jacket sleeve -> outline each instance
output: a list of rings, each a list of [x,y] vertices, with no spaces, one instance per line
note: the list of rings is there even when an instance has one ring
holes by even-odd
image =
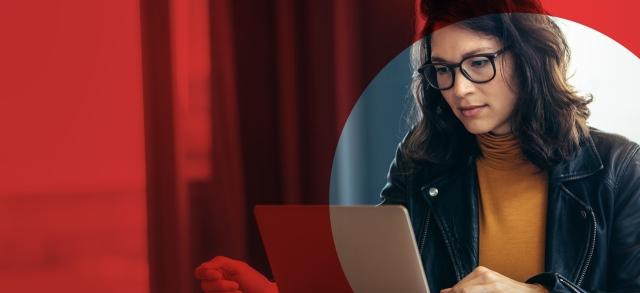
[[[393,161],[392,161],[388,171],[386,183],[380,194],[381,201],[379,205],[393,204],[406,205],[409,172],[409,163],[401,151],[403,145],[410,133],[410,131],[399,144],[398,144]]]
[[[616,181],[614,189],[615,199],[615,213],[611,227],[612,231],[609,242],[609,264],[606,271],[608,283],[606,288],[597,288],[609,292],[640,292],[640,151],[640,146],[634,143],[628,152],[629,158],[623,165]],[[582,289],[559,274],[553,273],[544,273],[533,277],[526,282],[531,283],[540,283],[552,292],[599,292]]]
[[[640,159],[639,146],[635,144],[630,153],[630,159],[627,167],[623,169],[619,180],[616,184],[615,213],[612,228],[612,233],[610,245],[610,249],[609,284],[611,290],[618,291],[627,291],[640,292]]]

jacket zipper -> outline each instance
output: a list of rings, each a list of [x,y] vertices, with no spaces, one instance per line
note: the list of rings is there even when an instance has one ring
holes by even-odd
[[[585,263],[582,271],[578,279],[576,284],[579,286],[581,285],[583,281],[592,259],[595,248],[597,232],[597,221],[594,214],[592,210],[589,210],[592,220],[593,227],[591,231],[592,238],[591,236],[590,239],[591,241],[590,246],[588,251],[587,251]]]
[[[421,256],[423,254],[423,250],[426,240],[427,232],[430,220],[431,213],[428,210],[425,219],[425,223],[423,232],[422,237],[420,243],[419,251]]]
[[[455,258],[454,255],[454,251],[452,245],[449,240],[447,236],[448,234],[446,233],[442,223],[437,223],[440,225],[438,225],[443,236],[444,241],[450,256],[450,259],[452,263],[456,276],[457,282],[458,282],[463,279],[460,273],[461,269],[459,268]]]
[[[573,292],[580,293],[584,292],[579,288],[578,288],[572,283],[565,279],[562,275],[556,274],[556,276],[561,283],[562,283],[572,291]]]

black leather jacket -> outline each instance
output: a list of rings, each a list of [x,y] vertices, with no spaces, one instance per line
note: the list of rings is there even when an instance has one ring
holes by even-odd
[[[591,137],[585,140],[574,158],[561,163],[549,170],[549,181],[545,257],[545,272],[531,278],[526,282],[542,284],[552,292],[594,292],[603,291],[626,292],[640,292],[640,159],[639,146],[623,137],[591,129]],[[409,211],[416,239],[431,291],[435,292],[454,285],[478,266],[478,196],[479,192],[476,173],[475,159],[471,157],[461,166],[443,174],[426,166],[414,163],[404,158],[398,150],[390,168],[386,184],[381,193],[382,204],[403,204]]]

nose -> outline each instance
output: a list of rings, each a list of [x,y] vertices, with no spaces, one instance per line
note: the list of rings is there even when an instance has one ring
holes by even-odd
[[[473,91],[475,87],[474,83],[465,77],[461,71],[461,68],[456,68],[453,73],[455,75],[453,88],[452,89],[455,95],[460,98],[465,96],[472,92]]]

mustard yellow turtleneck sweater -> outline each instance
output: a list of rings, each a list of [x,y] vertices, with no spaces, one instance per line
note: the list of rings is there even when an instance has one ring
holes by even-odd
[[[476,135],[482,154],[476,160],[480,195],[479,264],[515,280],[522,282],[535,275],[544,271],[545,236],[548,184],[547,171],[541,171],[523,156],[519,143],[513,134],[496,135],[488,134]]]

